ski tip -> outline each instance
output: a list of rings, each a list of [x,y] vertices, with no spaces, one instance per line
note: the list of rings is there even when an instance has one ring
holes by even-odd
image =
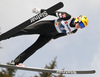
[[[64,6],[63,2],[60,2],[57,4],[63,7]]]
[[[47,11],[48,15],[49,15],[54,12],[62,8],[64,5],[62,2],[58,2],[58,3],[47,9]]]
[[[94,71],[93,69],[93,73],[96,73],[95,69]]]

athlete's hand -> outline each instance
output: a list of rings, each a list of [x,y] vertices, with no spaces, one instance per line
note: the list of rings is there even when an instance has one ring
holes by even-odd
[[[41,12],[41,9],[37,8],[33,8],[32,12],[37,14]]]

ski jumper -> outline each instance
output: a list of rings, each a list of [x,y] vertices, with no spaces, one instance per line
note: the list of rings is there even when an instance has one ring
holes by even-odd
[[[22,35],[38,34],[40,35],[35,43],[34,43],[28,48],[23,52],[14,60],[15,64],[22,63],[34,53],[40,48],[42,47],[52,39],[55,39],[60,37],[63,36],[70,34],[72,34],[76,32],[78,30],[75,28],[74,21],[75,19],[68,14],[69,13],[63,12],[55,11],[57,12],[55,12],[52,14],[50,15],[58,17],[58,19],[54,20],[40,21],[34,24],[23,29],[17,33],[10,37],[9,38]],[[42,8],[41,12],[44,11]]]

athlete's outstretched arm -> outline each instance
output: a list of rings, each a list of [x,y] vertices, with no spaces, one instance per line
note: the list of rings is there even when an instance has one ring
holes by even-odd
[[[66,12],[63,12],[57,11],[53,13],[50,15],[55,16],[61,19],[66,20],[70,19],[71,17],[71,15]],[[32,12],[37,14],[41,12],[45,11],[45,9],[34,8],[32,11],[34,11]]]
[[[71,18],[71,15],[66,12],[63,12],[58,11],[54,12],[53,14],[50,14],[64,20],[67,20]]]
[[[63,12],[58,11],[54,12],[53,14],[50,14],[64,20],[67,20],[71,18],[71,15],[66,12]],[[43,9],[41,9],[41,12],[46,11]]]

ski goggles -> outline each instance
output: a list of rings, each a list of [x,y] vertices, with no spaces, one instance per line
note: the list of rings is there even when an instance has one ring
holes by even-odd
[[[81,22],[79,22],[79,26],[82,28],[84,28],[85,27],[83,23]]]

